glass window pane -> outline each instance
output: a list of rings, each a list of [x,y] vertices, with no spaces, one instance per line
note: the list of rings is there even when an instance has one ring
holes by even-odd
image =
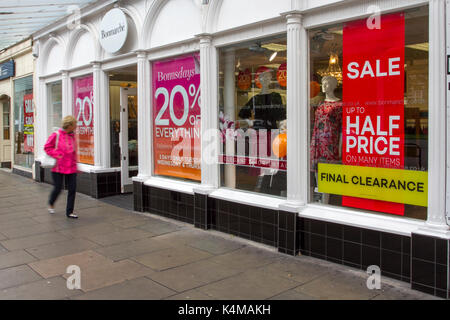
[[[427,207],[428,111],[428,7],[423,7],[381,15],[380,28],[368,28],[366,19],[347,22],[310,31],[310,138],[311,201],[379,213],[426,219]]]
[[[34,161],[33,146],[33,134],[30,134],[32,129],[28,120],[32,123],[32,119],[28,115],[33,114],[33,76],[29,76],[14,81],[14,130],[15,134],[14,141],[14,161],[15,165],[31,168]],[[27,124],[27,130],[25,130],[25,124]],[[25,112],[30,111],[32,112]]]
[[[48,123],[47,134],[49,135],[58,128],[61,127],[62,115],[62,83],[60,80],[59,82],[53,83],[48,85],[48,100],[49,98],[48,107]]]
[[[221,49],[219,56],[219,127],[221,133],[221,145],[220,168],[221,186],[231,188],[284,197],[286,196],[286,144],[287,140],[286,123],[286,78],[287,48],[286,35],[244,43]]]

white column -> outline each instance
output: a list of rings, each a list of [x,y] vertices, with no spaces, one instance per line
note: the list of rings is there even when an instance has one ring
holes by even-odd
[[[138,94],[138,162],[139,170],[137,179],[143,181],[152,175],[153,161],[152,143],[153,129],[153,123],[151,113],[152,105],[151,107],[152,98],[150,94],[151,90],[151,81],[150,77],[151,71],[151,65],[147,57],[147,53],[144,51],[137,52]]]
[[[225,53],[224,62],[224,115],[231,120],[235,121],[236,96],[235,83],[235,49],[231,49]],[[235,165],[225,165],[225,186],[231,188],[236,188],[236,169]],[[234,138],[229,140],[225,141],[226,155],[233,156],[235,155],[235,149]]]
[[[201,34],[197,36],[200,40],[200,76],[201,98],[201,135],[202,139],[201,146],[202,157],[201,164],[201,179],[202,189],[207,190],[216,189],[219,185],[218,158],[210,155],[216,154],[219,149],[219,142],[218,135],[215,139],[211,139],[214,132],[210,129],[218,129],[218,123],[217,88],[217,64],[216,49],[212,46],[210,34]]]
[[[69,76],[68,71],[64,70],[61,70],[61,85],[62,102],[61,100],[62,106],[62,117],[64,117],[68,115],[73,115],[72,105],[70,91],[71,93],[71,85]]]
[[[308,136],[308,76],[308,38],[306,29],[302,26],[302,16],[297,12],[290,12],[286,14],[287,22],[287,202],[282,206],[284,210],[296,211],[307,203],[308,187]]]
[[[103,125],[101,127],[101,135],[103,143],[102,142],[101,150],[103,157],[102,164],[103,168],[111,168],[111,128],[110,130],[111,123],[110,112],[109,89],[109,77],[106,72],[102,71],[100,77],[101,81],[100,82],[101,86],[100,95],[100,107],[101,117]]]
[[[38,82],[38,95],[36,100],[35,98],[35,142],[35,160],[41,161],[44,156],[44,151],[43,149],[48,135],[47,132],[47,114],[48,114],[46,98],[46,85],[44,80],[40,79]],[[12,150],[14,150],[14,143],[12,146]],[[13,105],[11,103],[11,109],[13,109]]]
[[[99,62],[92,62],[93,72],[93,108],[94,122],[93,126],[94,130],[94,165],[99,168],[102,167],[103,159],[102,150],[101,146],[104,142],[101,135],[102,131],[101,128],[104,121],[101,117],[100,107],[101,103],[101,96],[100,92],[101,84],[101,76],[102,70]]]
[[[446,156],[444,151],[446,147],[446,79],[446,52],[445,41],[446,37],[445,8],[445,0],[429,0],[429,120],[428,179],[428,212],[426,226],[429,229],[434,229],[448,231],[449,227],[446,222],[446,208],[445,204],[446,192]]]

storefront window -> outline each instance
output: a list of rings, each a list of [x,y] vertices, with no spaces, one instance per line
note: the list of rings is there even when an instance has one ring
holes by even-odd
[[[382,15],[378,25],[364,19],[318,29],[310,31],[310,160],[311,201],[320,203],[419,219],[426,219],[427,205],[428,109],[428,7],[423,7]]]
[[[33,76],[29,76],[14,81],[14,130],[15,134],[14,155],[14,164],[30,169],[34,161],[34,114],[33,91]]]
[[[130,89],[137,90],[137,68],[133,66],[130,66],[125,68],[113,71],[108,74],[109,78],[109,90],[110,116],[111,162],[111,167],[121,167],[121,162],[120,160],[121,156],[120,136],[121,130],[121,97],[124,93],[123,89]],[[123,128],[128,128],[129,162],[130,166],[138,166],[137,151],[137,96],[128,95],[129,100],[131,99],[134,101],[128,101],[128,124],[122,124]]]
[[[153,110],[152,114],[153,126],[153,142],[154,174],[200,182],[201,178],[201,170],[200,107],[200,60],[199,53],[193,53],[162,61],[152,62],[152,68]]]
[[[76,130],[78,149],[78,162],[86,164],[94,165],[94,131],[93,127],[94,123],[94,109],[95,105],[93,99],[93,76],[89,75],[84,77],[73,79],[73,100],[72,105],[74,117],[77,119],[78,123]]]
[[[62,85],[60,81],[48,85],[48,113],[47,133],[48,135],[55,130],[61,126],[62,116]]]
[[[244,43],[221,49],[219,56],[219,128],[221,132],[220,178],[222,187],[237,189],[284,197],[286,196],[286,147],[287,139],[286,116],[286,70],[287,56],[286,35],[278,37]]]
[[[3,102],[3,140],[10,140],[10,104],[9,100],[7,100]]]

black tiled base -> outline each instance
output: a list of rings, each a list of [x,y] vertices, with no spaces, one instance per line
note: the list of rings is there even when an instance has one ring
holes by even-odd
[[[144,206],[143,187],[143,183],[141,182],[133,181],[133,209],[134,211],[143,212],[144,210]]]
[[[297,213],[292,212],[288,212],[280,210],[278,213],[278,251],[284,253],[292,255],[297,255],[299,251],[298,243],[297,238]]]
[[[408,237],[333,223],[299,217],[297,220],[297,244],[302,255],[306,255],[345,265],[351,267],[366,270],[369,266],[374,265],[379,266],[383,275],[400,280],[410,282],[410,238]]]
[[[117,195],[121,193],[121,181],[120,172],[93,173],[77,172],[77,192],[85,194],[97,199],[109,196]],[[43,182],[53,185],[53,180],[51,174],[51,168],[42,168],[38,162],[35,163],[38,164],[38,170],[36,176],[36,181]],[[67,189],[64,183],[63,188]]]
[[[32,173],[27,171],[16,169],[18,168],[13,168],[12,173],[28,178],[32,179]]]
[[[411,246],[412,250],[411,265],[412,272],[411,277],[411,281],[413,289],[432,294],[436,296],[448,299],[449,288],[448,268],[449,262],[449,253],[448,249],[449,245],[449,240],[431,237],[413,233],[412,236]]]
[[[11,169],[11,162],[9,161],[5,162],[1,162],[0,165],[1,168],[7,168]]]
[[[149,212],[169,218],[189,223],[194,224],[194,195],[148,186],[143,185],[142,195],[143,211]]]

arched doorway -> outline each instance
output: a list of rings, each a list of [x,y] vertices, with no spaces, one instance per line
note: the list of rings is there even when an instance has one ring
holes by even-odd
[[[11,108],[10,97],[5,94],[0,95],[0,167],[5,168],[11,168]]]

